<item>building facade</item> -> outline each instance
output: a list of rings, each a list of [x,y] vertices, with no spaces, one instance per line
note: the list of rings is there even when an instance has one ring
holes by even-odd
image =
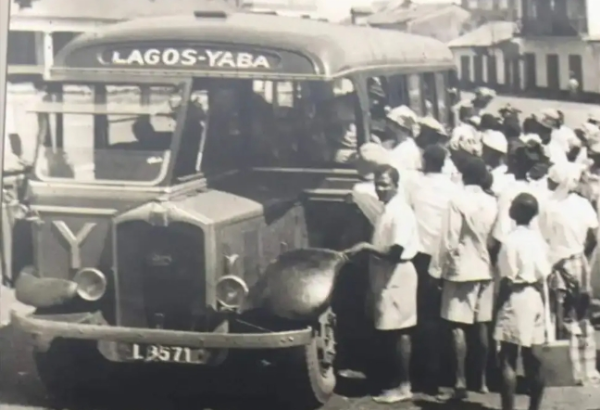
[[[236,0],[179,0],[175,2],[171,0],[108,0],[83,2],[83,0],[11,0],[11,12],[8,42],[8,77],[11,82],[29,81],[43,76],[52,64],[54,57],[68,42],[81,33],[93,31],[101,26],[137,17],[171,14],[190,13],[201,8],[220,9],[231,9]]]
[[[509,37],[507,31],[487,33],[487,41],[483,42],[477,40],[469,33],[449,44],[455,55],[461,80],[465,87],[484,85],[492,86],[502,91],[520,92],[555,98],[563,97],[569,92],[569,79],[574,78],[579,84],[581,99],[600,100],[600,22],[596,16],[600,16],[600,0],[514,0],[516,18],[513,24],[513,33]],[[493,77],[487,74],[491,72],[497,72]]]

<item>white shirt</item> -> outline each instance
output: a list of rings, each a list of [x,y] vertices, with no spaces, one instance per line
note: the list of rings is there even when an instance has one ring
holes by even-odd
[[[416,218],[412,210],[407,204],[403,195],[399,194],[385,205],[383,212],[378,218],[375,224],[372,240],[372,244],[379,249],[386,249],[396,245],[402,246],[404,250],[401,256],[402,259],[411,259],[417,254],[419,246],[419,242]],[[402,264],[394,263],[371,255],[369,266],[369,271],[371,290],[376,293],[386,288],[391,288],[400,286],[402,281],[401,275],[394,275]]]
[[[528,193],[532,195],[537,199],[540,211],[544,206],[544,204],[547,199],[548,191],[537,185],[533,185],[527,181],[517,180],[513,180],[506,184],[504,190],[498,195],[498,217],[493,230],[493,238],[502,243],[509,233],[516,228],[516,223],[510,218],[509,211],[513,200],[521,193]],[[539,218],[537,217],[532,220],[530,225],[533,230],[539,231]]]
[[[412,170],[420,170],[422,167],[422,155],[421,151],[416,144],[413,138],[406,138],[390,151],[390,160],[393,166],[397,168],[399,171]]]
[[[383,211],[383,206],[376,193],[374,182],[370,181],[366,181],[355,184],[352,191],[352,200],[371,223],[373,226],[376,222],[378,217]]]
[[[460,282],[492,279],[491,263],[488,248],[492,231],[497,215],[497,206],[496,199],[483,191],[480,187],[468,185],[457,191],[451,200],[442,225],[442,234],[438,252],[433,256],[429,271],[432,276],[438,278],[442,276],[447,280]]]
[[[508,169],[506,165],[500,165],[492,170],[491,173],[493,177],[493,184],[491,189],[494,194],[499,195],[505,189],[507,185],[514,181],[514,176],[507,173]]]
[[[433,174],[421,174],[410,182],[407,188],[407,200],[415,214],[417,221],[420,243],[419,251],[429,255],[436,253],[439,243],[441,235],[442,223],[444,216],[448,211],[450,201],[458,190],[458,186],[452,182],[448,176],[443,174]]]
[[[498,270],[501,277],[507,278],[516,283],[534,283],[548,276],[551,272],[551,266],[549,262],[548,247],[541,235],[537,231],[525,226],[519,226],[507,235],[499,253],[498,260]]]
[[[403,247],[402,259],[412,259],[418,252],[420,242],[419,241],[417,223],[414,212],[406,202],[403,194],[399,194],[385,205],[382,213],[376,221],[372,240],[372,244],[378,248],[388,248],[394,245],[399,245]]]
[[[584,252],[588,230],[598,228],[598,218],[594,209],[587,199],[571,192],[566,198],[559,200],[551,198],[547,203],[540,215],[540,229],[549,246],[550,256],[550,261],[553,265],[561,260]]]
[[[548,144],[544,146],[544,150],[546,155],[549,159],[552,164],[558,164],[569,161],[567,157],[566,152],[562,146],[559,142],[553,139]]]
[[[451,158],[448,156],[445,161],[444,165],[442,169],[442,173],[450,178],[452,182],[459,184],[462,184],[462,176],[460,172],[459,172]]]

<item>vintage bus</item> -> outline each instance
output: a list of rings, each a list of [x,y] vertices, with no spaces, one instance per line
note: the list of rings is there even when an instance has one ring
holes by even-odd
[[[137,20],[115,24],[76,38],[60,52],[43,87],[43,94],[30,110],[37,118],[38,148],[26,195],[27,221],[31,227],[31,245],[17,244],[19,259],[13,263],[16,298],[37,309],[33,315],[12,314],[16,327],[35,335],[38,372],[50,392],[58,395],[79,389],[100,373],[101,363],[124,362],[167,362],[215,368],[247,352],[276,361],[287,403],[316,405],[326,402],[335,389],[335,343],[332,281],[307,281],[300,275],[290,276],[286,286],[295,302],[322,306],[317,315],[279,317],[276,305],[267,316],[238,310],[271,261],[286,251],[303,248],[342,249],[358,241],[361,213],[345,198],[359,179],[353,163],[358,147],[381,132],[382,106],[410,105],[417,113],[433,115],[447,125],[451,117],[450,87],[455,67],[450,50],[437,40],[398,32],[272,15],[199,11],[189,15]],[[267,289],[274,298],[281,289]]]

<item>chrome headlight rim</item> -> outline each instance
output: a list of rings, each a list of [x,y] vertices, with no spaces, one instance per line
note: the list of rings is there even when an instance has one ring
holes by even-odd
[[[234,275],[225,275],[220,278],[217,282],[216,286],[215,286],[217,302],[227,309],[238,309],[249,292],[249,287],[243,279],[238,276]],[[219,298],[219,294],[218,289],[221,284],[227,281],[231,281],[237,284],[241,288],[242,292],[241,299],[240,303],[235,305],[225,302]]]
[[[106,293],[108,284],[106,276],[103,272],[97,269],[93,268],[83,268],[76,272],[73,278],[73,282],[77,285],[76,292],[79,297],[83,300],[89,302],[95,302],[101,299]],[[100,284],[101,288],[101,292],[97,292],[95,295],[91,295],[83,289],[81,284],[83,275],[87,274],[92,274],[97,279]]]

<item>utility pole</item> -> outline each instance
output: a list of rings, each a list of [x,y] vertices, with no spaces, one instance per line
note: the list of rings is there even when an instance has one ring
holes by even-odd
[[[2,183],[3,177],[4,153],[6,139],[4,138],[5,132],[7,81],[7,67],[8,45],[9,20],[10,16],[10,5],[11,1],[6,0],[4,1],[0,1],[0,93],[0,135],[2,135],[2,139],[0,145],[0,184]]]

